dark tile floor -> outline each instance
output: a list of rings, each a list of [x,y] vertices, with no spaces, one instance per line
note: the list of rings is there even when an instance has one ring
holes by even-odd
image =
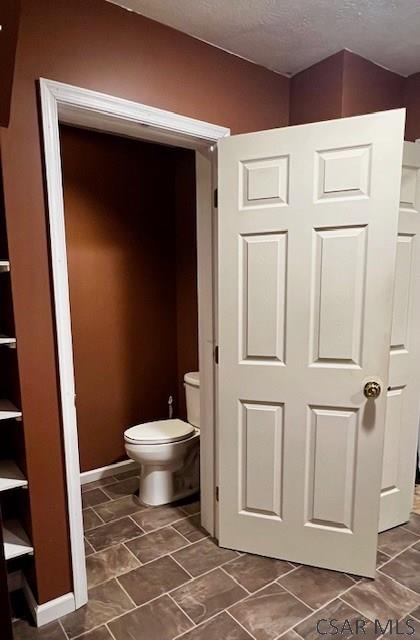
[[[125,474],[83,486],[83,495],[89,601],[86,607],[38,630],[24,620],[15,622],[15,640],[171,640],[277,640],[319,640],[315,622],[322,618],[354,621],[365,620],[365,635],[371,638],[378,636],[372,621],[392,618],[404,621],[409,617],[420,634],[420,487],[415,495],[413,518],[405,525],[379,535],[377,580],[359,579],[343,574],[235,552],[219,548],[200,526],[199,503],[192,500],[182,505],[146,509],[134,496],[138,481],[136,477]]]

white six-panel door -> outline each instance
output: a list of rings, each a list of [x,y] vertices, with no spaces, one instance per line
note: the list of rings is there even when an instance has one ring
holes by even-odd
[[[219,383],[219,541],[221,546],[368,576],[374,575],[379,508],[399,196],[401,177],[404,111],[397,111],[235,136],[219,142]],[[379,381],[384,391],[376,400],[367,400],[362,391],[369,380]]]
[[[404,142],[397,249],[391,339],[389,380],[388,385],[380,511],[379,530],[380,532],[408,521],[412,508],[420,403],[420,144]]]

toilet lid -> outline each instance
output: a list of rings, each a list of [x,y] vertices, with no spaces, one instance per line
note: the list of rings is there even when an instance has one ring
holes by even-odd
[[[143,423],[132,427],[125,431],[124,437],[129,442],[145,444],[161,444],[174,442],[184,440],[194,433],[195,429],[192,425],[179,419],[170,419]]]

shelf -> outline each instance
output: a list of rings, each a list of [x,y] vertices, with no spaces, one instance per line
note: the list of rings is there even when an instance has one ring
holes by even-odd
[[[20,418],[22,416],[22,412],[17,409],[10,401],[4,399],[0,399],[0,420],[4,420]]]
[[[10,270],[10,262],[5,260],[0,260],[0,272],[9,272]]]
[[[0,492],[5,491],[12,489],[26,487],[28,486],[28,482],[21,471],[15,463],[11,460],[0,460]]]
[[[33,549],[27,536],[20,523],[16,520],[10,520],[3,523],[4,551],[6,560],[14,559],[15,558],[26,555],[33,554]]]
[[[0,346],[3,345],[4,345],[10,348],[15,348],[16,346],[16,338],[4,336],[5,335],[0,335]]]

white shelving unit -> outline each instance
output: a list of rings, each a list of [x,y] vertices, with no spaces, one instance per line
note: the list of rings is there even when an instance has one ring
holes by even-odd
[[[15,348],[16,346],[16,338],[0,335],[0,346],[4,345],[10,348]]]
[[[19,468],[14,461],[10,460],[0,460],[0,492],[7,491],[13,489],[20,488],[24,488],[28,486],[27,480]]]
[[[15,519],[11,519],[3,522],[4,553],[6,560],[10,560],[24,556],[33,554],[34,550],[25,531],[19,521]],[[24,475],[15,462],[9,459],[3,460],[0,459],[0,493],[20,488],[27,488],[28,482]],[[7,399],[0,399],[0,420],[10,420],[12,419],[21,420],[22,416],[22,412]],[[0,334],[0,346],[4,346],[10,348],[16,348],[16,338]],[[10,264],[9,260],[0,260],[0,274],[10,272]]]
[[[4,548],[6,561],[26,555],[32,555],[34,550],[25,532],[20,524],[17,520],[7,520],[3,526]]]
[[[4,552],[6,560],[11,560],[21,556],[32,555],[34,550],[24,529],[18,520],[7,520],[3,524]],[[0,492],[27,487],[29,483],[22,472],[13,460],[0,460]],[[0,399],[0,420],[22,420],[22,413],[10,400],[4,399]],[[16,348],[16,338],[0,334],[0,346],[8,347],[12,349]],[[0,274],[10,272],[10,264],[9,260],[0,260]]]
[[[14,406],[11,402],[6,399],[0,399],[0,420],[4,420],[15,419],[21,418],[22,412]]]
[[[0,335],[0,346],[5,346],[9,348],[16,348],[16,338],[2,335]],[[10,262],[7,260],[0,260],[0,273],[9,272],[10,270]]]

